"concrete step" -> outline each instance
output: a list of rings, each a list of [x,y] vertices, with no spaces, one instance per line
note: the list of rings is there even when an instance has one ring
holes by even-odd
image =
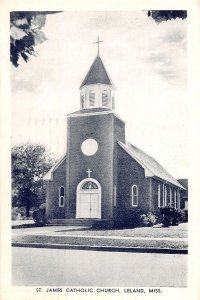
[[[111,227],[113,223],[112,220],[100,219],[50,219],[49,221],[48,219],[48,224],[51,225],[63,225],[84,226],[90,226],[96,228],[100,228]]]

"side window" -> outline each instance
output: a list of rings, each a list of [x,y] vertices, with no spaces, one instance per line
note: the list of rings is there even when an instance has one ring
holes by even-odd
[[[177,208],[177,194],[175,189],[174,192],[174,207]]]
[[[132,201],[132,205],[133,207],[138,206],[138,189],[137,185],[132,185],[131,193]]]
[[[172,206],[172,188],[170,186],[170,206]]]
[[[180,192],[181,191],[177,190],[177,209],[180,209]]]
[[[161,187],[159,183],[158,185],[158,206],[160,209],[161,205]]]
[[[116,191],[116,187],[114,184],[113,195],[113,206],[116,207],[117,205],[117,196]]]
[[[65,200],[64,202],[65,198],[65,189],[62,185],[59,189],[59,207],[64,207],[64,205],[65,203],[64,204]]]
[[[95,106],[95,93],[92,89],[90,92],[89,90],[89,106]]]
[[[164,206],[167,206],[167,186],[165,186],[164,189]]]
[[[102,106],[108,107],[108,93],[105,89],[102,93]]]

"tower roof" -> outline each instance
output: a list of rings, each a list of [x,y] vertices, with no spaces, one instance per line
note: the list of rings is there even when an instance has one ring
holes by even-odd
[[[97,55],[87,74],[80,87],[80,88],[84,86],[84,85],[95,84],[105,84],[113,86],[112,82],[108,75],[106,70],[101,59],[99,55]]]

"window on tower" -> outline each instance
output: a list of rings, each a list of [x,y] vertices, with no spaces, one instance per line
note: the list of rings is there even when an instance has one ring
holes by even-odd
[[[95,106],[95,92],[91,90],[89,93],[89,106]]]
[[[108,107],[108,93],[105,89],[102,93],[102,106]]]
[[[112,109],[115,109],[115,100],[113,95],[112,98]]]

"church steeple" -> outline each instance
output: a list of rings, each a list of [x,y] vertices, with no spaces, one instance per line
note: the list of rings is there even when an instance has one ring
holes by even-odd
[[[80,87],[81,89],[84,85],[97,84],[104,84],[112,86],[112,84],[111,80],[108,75],[106,70],[101,59],[99,55],[97,55],[87,74],[84,79]]]
[[[99,55],[99,46],[98,49],[98,53],[88,72],[83,81],[80,87],[80,103],[81,109],[95,108],[100,107],[111,109],[114,109],[114,94],[115,88],[107,72],[100,56]],[[100,42],[98,38],[98,47]]]

